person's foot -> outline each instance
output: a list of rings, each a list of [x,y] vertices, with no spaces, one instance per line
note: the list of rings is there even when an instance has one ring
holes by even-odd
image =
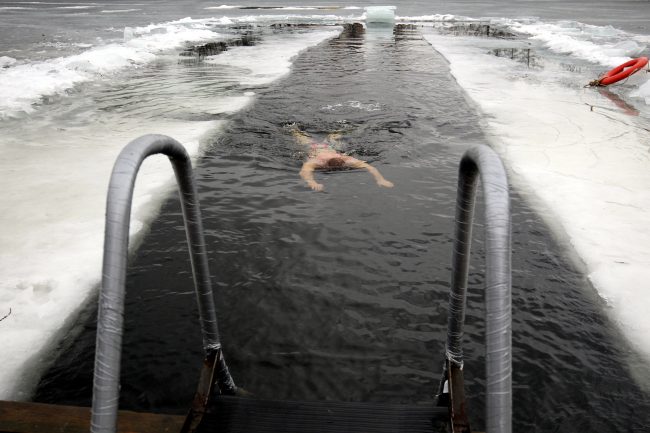
[[[342,135],[343,134],[339,132],[336,132],[328,134],[328,139],[337,142],[341,139]]]
[[[299,125],[295,122],[287,122],[282,125],[282,128],[291,132],[298,131],[300,130]]]

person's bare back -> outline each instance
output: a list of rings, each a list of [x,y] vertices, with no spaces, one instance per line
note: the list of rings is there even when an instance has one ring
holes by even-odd
[[[324,186],[314,180],[314,170],[333,170],[345,168],[356,169],[366,169],[373,177],[378,185],[389,188],[394,187],[393,183],[385,179],[376,168],[363,161],[342,153],[336,150],[332,147],[332,143],[337,143],[341,135],[337,133],[329,134],[325,142],[319,143],[313,140],[305,133],[296,129],[293,133],[294,138],[300,143],[304,145],[308,145],[310,150],[308,155],[308,159],[304,162],[300,172],[300,176],[313,191],[322,191]]]

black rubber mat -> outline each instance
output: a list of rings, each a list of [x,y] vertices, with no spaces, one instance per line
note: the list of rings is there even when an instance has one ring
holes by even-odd
[[[220,433],[224,432],[243,433],[271,432],[278,433],[309,433],[313,432],[362,433],[388,432],[397,433],[444,432],[449,409],[430,404],[406,406],[402,405],[363,403],[274,401],[222,396],[216,399],[201,423],[197,433]]]

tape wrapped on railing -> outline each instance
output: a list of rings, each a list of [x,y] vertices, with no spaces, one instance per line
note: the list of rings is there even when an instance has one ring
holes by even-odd
[[[466,152],[460,162],[456,213],[455,237],[453,246],[452,273],[446,353],[448,361],[462,370],[463,362],[462,338],[463,333],[474,207],[479,177],[483,189],[485,208],[486,263],[485,268],[486,340],[486,432],[491,433],[510,433],[512,428],[512,389],[511,312],[511,229],[510,204],[507,177],[503,163],[493,150],[486,146],[478,146]]]
[[[112,433],[116,431],[119,396],[120,363],[122,343],[125,287],[131,206],[135,181],[140,166],[147,157],[156,154],[163,154],[169,157],[178,183],[195,285],[205,353],[221,349],[215,308],[198,199],[189,156],[181,144],[172,138],[161,135],[145,135],[129,143],[121,152],[114,166],[110,181],[107,202],[103,267],[100,293],[91,421],[91,433]],[[236,387],[221,356],[218,372],[222,392],[233,394]]]

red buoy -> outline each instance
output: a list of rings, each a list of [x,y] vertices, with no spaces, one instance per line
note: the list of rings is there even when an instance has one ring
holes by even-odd
[[[648,57],[640,57],[629,61],[616,67],[605,74],[597,81],[597,85],[604,86],[612,84],[628,77],[644,67],[648,64]]]

